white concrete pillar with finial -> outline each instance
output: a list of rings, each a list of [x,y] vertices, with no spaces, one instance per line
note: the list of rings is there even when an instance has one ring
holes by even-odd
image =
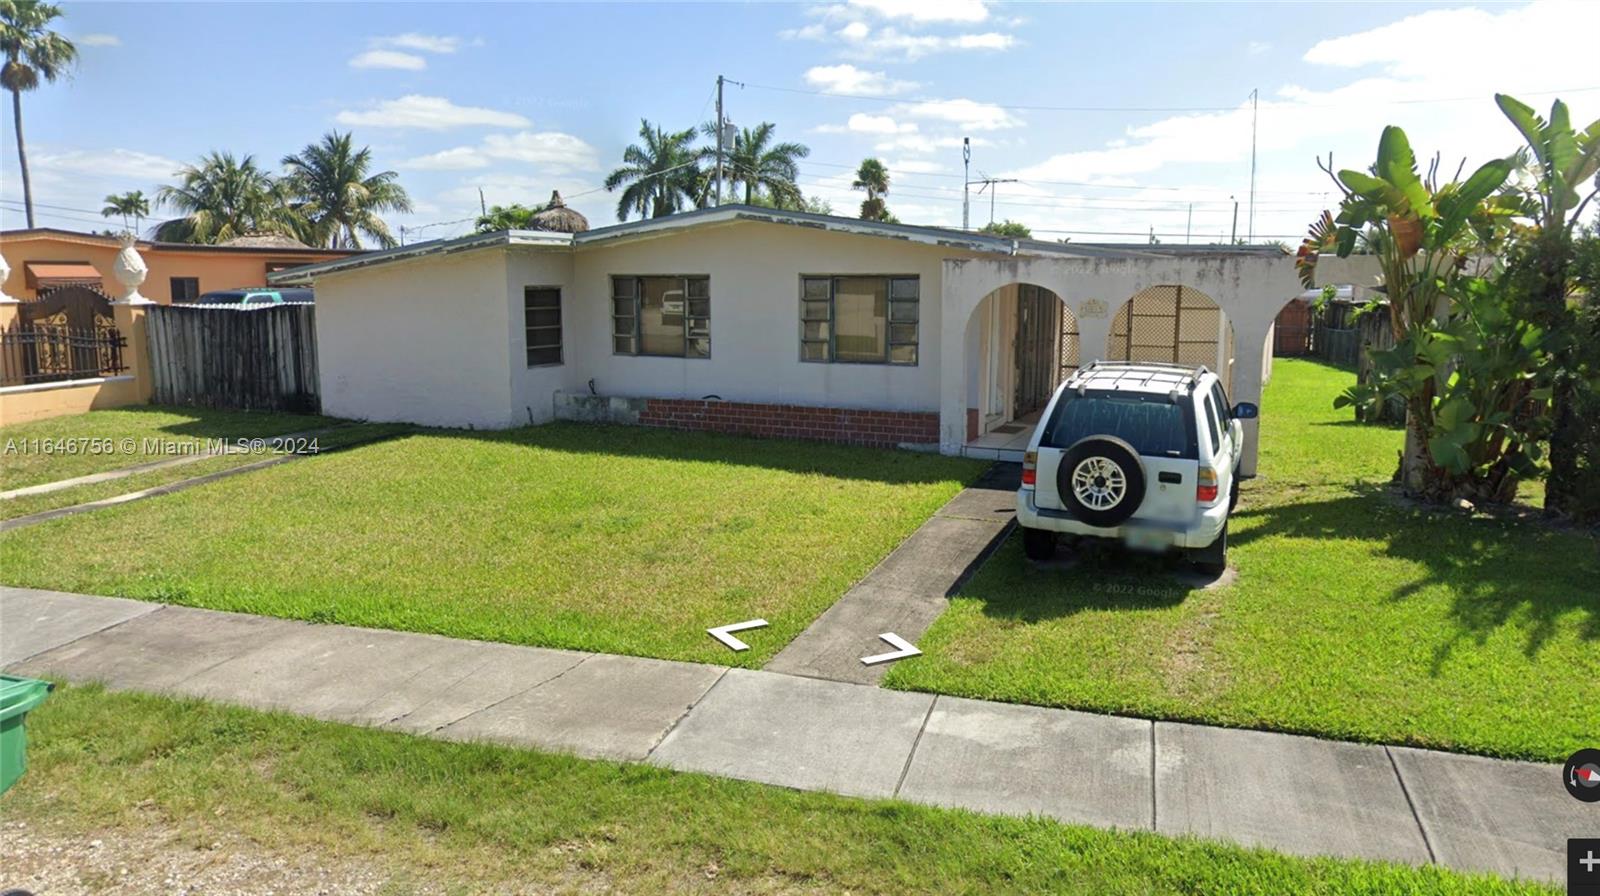
[[[112,265],[112,274],[124,289],[122,297],[112,302],[115,325],[126,341],[122,362],[135,379],[137,397],[140,402],[148,401],[153,392],[149,355],[146,317],[149,307],[160,304],[140,294],[139,288],[148,277],[148,266],[136,249],[136,239],[132,233],[122,235],[122,248]]]

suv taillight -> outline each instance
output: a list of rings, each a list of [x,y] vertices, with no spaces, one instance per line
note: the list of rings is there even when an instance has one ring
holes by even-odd
[[[1217,474],[1214,469],[1201,466],[1198,471],[1196,495],[1196,503],[1210,503],[1216,501],[1219,491]]]
[[[1037,452],[1030,450],[1025,452],[1024,457],[1021,478],[1021,482],[1023,486],[1032,486],[1036,485],[1036,478]]]

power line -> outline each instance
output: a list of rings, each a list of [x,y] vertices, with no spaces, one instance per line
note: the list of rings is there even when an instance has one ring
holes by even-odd
[[[1012,111],[1033,111],[1087,113],[1152,113],[1233,112],[1244,108],[1243,104],[1227,106],[1074,106],[1001,103],[972,100],[985,106]],[[1483,96],[1473,96],[1357,101],[1345,103],[1321,103],[1286,101],[1277,103],[1277,107],[1326,108],[1344,108],[1380,105],[1410,105],[1483,101]],[[919,100],[901,96],[843,93],[759,84],[746,82],[746,87],[778,92],[874,102],[900,103],[939,102],[939,100]],[[1599,85],[1562,90],[1544,91],[1512,91],[1516,96],[1545,96],[1588,92],[1600,90]]]
[[[1076,181],[1062,181],[1033,178],[1023,178],[1024,183],[1072,186],[1101,189],[1134,190],[1154,190],[1190,193],[1204,191],[1215,191],[1227,194],[1227,190],[1223,188],[1128,184],[1111,184]],[[962,175],[953,173],[933,172],[897,172],[895,177],[936,177],[960,180]],[[1323,196],[1326,191],[1260,190],[1259,194]],[[840,163],[824,162],[808,159],[803,164],[852,169],[858,166]]]

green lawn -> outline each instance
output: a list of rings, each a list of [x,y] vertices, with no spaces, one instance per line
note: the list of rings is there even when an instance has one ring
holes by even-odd
[[[80,504],[161,486],[270,459],[273,453],[252,451],[218,456],[105,481],[74,486],[54,491],[0,500],[0,519],[12,519],[48,510]],[[356,423],[339,426],[328,432],[312,437],[319,451],[329,451],[391,435],[414,431],[415,427],[403,424]]]
[[[210,608],[527,644],[756,666],[772,656],[983,468],[976,462],[915,453],[642,429],[554,424],[500,433],[428,432],[249,474],[181,493],[45,523],[0,536],[0,561],[7,584],[150,599]],[[753,648],[737,656],[707,636],[705,628],[760,616],[772,625],[745,638]],[[108,550],[102,536],[107,531],[140,533]]]
[[[0,427],[0,492],[165,459],[170,455],[149,452],[148,440],[162,442],[271,436],[329,426],[337,421],[322,416],[154,406],[141,406],[90,412]],[[38,444],[63,441],[74,444],[64,448]]]
[[[1399,430],[1356,425],[1330,403],[1351,374],[1314,363],[1279,359],[1262,404],[1260,478],[1246,485],[1231,531],[1231,559],[1240,576],[1234,585],[1198,592],[1181,583],[1168,564],[1113,555],[1086,559],[1075,569],[1035,569],[1023,559],[1018,538],[1011,539],[969,582],[919,644],[927,655],[895,665],[886,682],[893,687],[984,698],[1554,761],[1592,743],[1600,727],[1600,705],[1591,696],[1600,668],[1600,540],[1586,534],[1415,509],[1382,492],[1402,440]]]
[[[1555,894],[1554,888],[1426,868],[1325,859],[1308,860],[1193,839],[1095,830],[1038,819],[1006,819],[885,801],[855,800],[710,777],[481,745],[451,743],[190,701],[65,686],[28,717],[30,770],[0,802],[6,821],[84,839],[111,832],[149,833],[213,851],[242,840],[277,856],[313,856],[318,863],[365,859],[382,874],[384,891],[517,892],[983,893],[1188,894]]]

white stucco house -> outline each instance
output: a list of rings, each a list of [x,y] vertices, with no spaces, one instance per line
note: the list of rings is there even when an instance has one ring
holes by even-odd
[[[1234,400],[1259,401],[1272,322],[1282,305],[1301,293],[1291,258],[1273,248],[1216,246],[1105,246],[1010,240],[959,231],[730,205],[576,233],[509,231],[430,242],[299,268],[294,276],[315,281],[318,359],[324,412],[344,417],[456,427],[500,428],[570,418],[923,448],[986,457],[1019,457],[1029,423],[1066,373],[1095,359],[1163,360],[1203,364],[1221,372]],[[1255,470],[1254,421],[1250,421],[1245,473]]]

